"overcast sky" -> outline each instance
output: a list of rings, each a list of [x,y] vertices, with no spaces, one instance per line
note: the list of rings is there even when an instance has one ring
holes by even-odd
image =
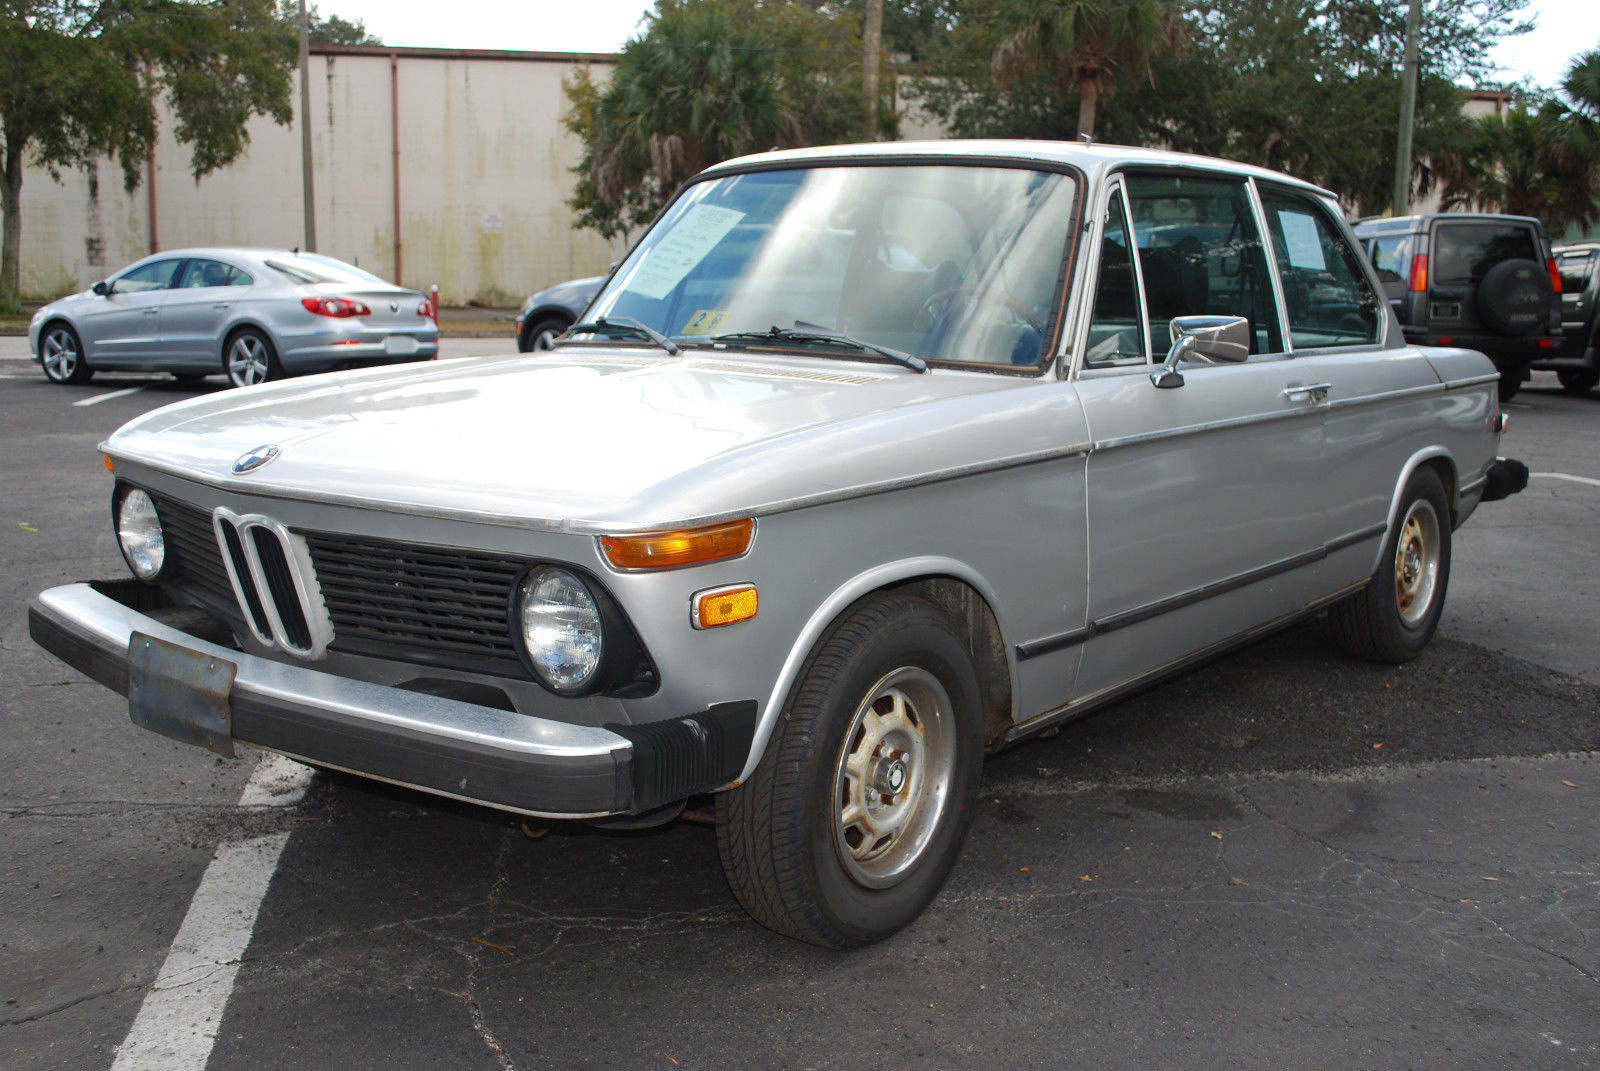
[[[316,0],[321,13],[362,20],[370,31],[391,45],[603,53],[616,51],[638,28],[642,15],[654,6],[647,0],[525,0],[519,3],[490,0]],[[1530,74],[1536,83],[1554,88],[1575,54],[1600,47],[1600,0],[1535,0],[1526,8],[1539,22],[1536,31],[1504,43],[1496,54],[1508,82]]]

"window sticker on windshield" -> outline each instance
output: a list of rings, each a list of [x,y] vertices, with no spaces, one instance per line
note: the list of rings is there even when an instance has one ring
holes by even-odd
[[[677,286],[745,215],[739,211],[706,204],[697,204],[689,209],[671,228],[663,239],[648,251],[626,285],[627,290],[653,300],[661,300]]]
[[[1298,212],[1279,210],[1278,215],[1284,236],[1290,266],[1317,271],[1328,270],[1320,242],[1316,222],[1311,216]]]
[[[713,310],[703,309],[695,312],[683,329],[681,333],[687,335],[709,335],[720,327],[728,315],[727,310]]]

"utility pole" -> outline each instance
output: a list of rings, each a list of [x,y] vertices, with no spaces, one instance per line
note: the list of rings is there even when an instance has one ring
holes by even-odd
[[[863,140],[871,142],[877,140],[877,132],[880,59],[882,40],[883,0],[867,0],[864,31],[863,72]]]
[[[1410,209],[1412,141],[1418,78],[1418,60],[1421,16],[1421,0],[1410,0],[1402,78],[1402,92],[1397,143],[1392,208],[1393,215],[1400,216],[1408,214]]]
[[[309,99],[309,27],[305,0],[299,0],[299,44],[302,169],[304,230],[304,249],[314,253],[317,249],[315,221],[312,160],[311,110]]]

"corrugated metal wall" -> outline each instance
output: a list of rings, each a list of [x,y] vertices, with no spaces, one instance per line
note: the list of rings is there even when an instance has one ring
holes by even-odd
[[[605,78],[611,58],[517,52],[313,47],[310,66],[317,249],[392,279],[396,274],[395,150],[398,144],[400,282],[420,289],[439,284],[444,302],[516,305],[530,291],[574,276],[599,274],[624,250],[588,231],[573,231],[568,207],[580,144],[561,127],[563,77],[588,63],[596,80]],[[105,160],[87,171],[65,171],[59,184],[43,169],[29,168],[24,181],[21,286],[24,299],[44,300],[82,289],[151,251],[153,236],[163,250],[200,245],[300,246],[304,240],[299,130],[259,118],[251,122],[248,152],[232,166],[196,182],[189,173],[189,152],[173,140],[169,121],[141,187],[129,194],[115,161]]]

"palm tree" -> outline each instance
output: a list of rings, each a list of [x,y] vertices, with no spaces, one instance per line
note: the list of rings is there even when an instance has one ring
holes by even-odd
[[[1003,35],[992,61],[993,74],[1002,89],[1008,89],[1038,66],[1047,68],[1058,98],[1064,103],[1076,88],[1080,95],[1078,135],[1092,137],[1098,98],[1112,90],[1119,78],[1143,75],[1153,57],[1176,54],[1185,42],[1187,29],[1179,5],[1169,0],[1001,0],[996,26]]]

